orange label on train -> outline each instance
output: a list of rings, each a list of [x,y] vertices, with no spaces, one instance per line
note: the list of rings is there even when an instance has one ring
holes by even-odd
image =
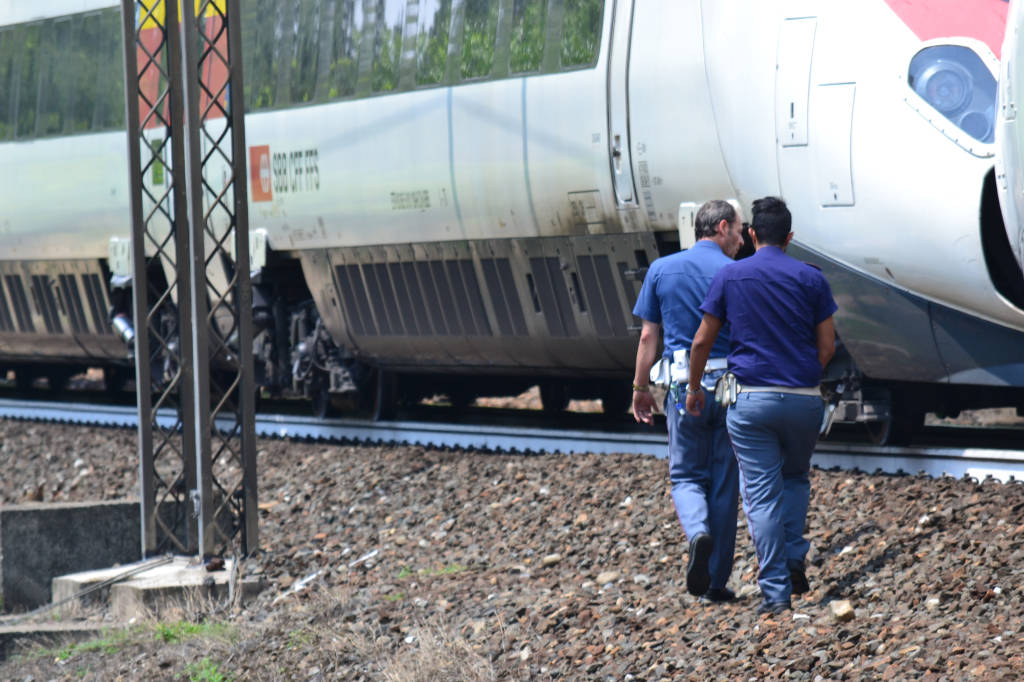
[[[250,146],[249,152],[250,186],[250,201],[255,202],[261,202],[272,201],[273,194],[270,149],[268,145]]]

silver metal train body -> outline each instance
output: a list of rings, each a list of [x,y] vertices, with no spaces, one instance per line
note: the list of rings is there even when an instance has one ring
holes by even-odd
[[[1018,55],[1021,7],[998,0],[713,2],[705,0],[257,0],[243,5],[250,213],[257,287],[258,369],[268,387],[340,392],[364,381],[363,366],[401,373],[407,393],[446,392],[464,398],[542,380],[547,402],[559,406],[571,394],[601,395],[616,410],[627,400],[638,322],[629,314],[647,265],[660,255],[691,245],[693,209],[708,198],[736,198],[744,208],[760,195],[783,195],[794,213],[794,254],[823,267],[840,305],[836,323],[845,349],[828,376],[841,385],[840,419],[886,422],[986,405],[1024,405],[1024,312],[1019,153],[1007,76],[997,89],[1005,28],[1007,57]],[[56,0],[47,4],[0,2],[0,89],[10,91],[0,143],[0,355],[9,367],[107,364],[124,360],[107,313],[123,314],[124,261],[117,255],[129,233],[123,119],[106,121],[111,88],[97,68],[91,112],[76,111],[83,87],[61,86],[59,104],[47,103],[55,69],[77,57],[75,35],[116,23],[117,10],[98,0]],[[31,74],[13,48],[36,26],[39,60]],[[163,183],[156,162],[149,181]]]

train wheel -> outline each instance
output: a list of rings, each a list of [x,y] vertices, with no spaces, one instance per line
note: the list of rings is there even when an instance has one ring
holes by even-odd
[[[568,388],[564,383],[556,381],[544,382],[540,384],[540,394],[543,411],[547,413],[555,413],[563,411],[567,408],[570,400],[569,395]]]
[[[866,422],[864,424],[869,440],[876,445],[888,445],[889,441],[892,423],[892,417],[880,421]]]
[[[890,405],[890,414],[887,419],[874,422],[864,422],[870,440],[874,445],[904,446],[909,445],[913,439],[923,428],[925,412],[918,408],[914,407],[909,399],[896,395],[892,395]]]
[[[310,390],[311,396],[312,416],[318,419],[323,419],[330,416],[332,409],[331,397],[329,391],[329,383],[325,377],[314,379]]]

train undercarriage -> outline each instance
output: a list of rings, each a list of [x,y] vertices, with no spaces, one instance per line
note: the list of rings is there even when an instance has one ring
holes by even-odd
[[[627,234],[416,245],[390,248],[279,252],[268,248],[252,275],[254,376],[263,396],[307,399],[315,416],[358,413],[384,419],[394,416],[397,408],[439,395],[454,407],[468,407],[477,397],[517,395],[536,383],[545,411],[560,412],[573,399],[600,399],[607,415],[620,416],[628,409],[639,321],[630,312],[649,262],[679,248],[672,233]],[[861,423],[876,443],[906,444],[921,427],[926,413],[953,416],[966,409],[1003,406],[1024,408],[1020,333],[863,281],[826,257],[797,247],[797,256],[821,266],[844,304],[838,324],[841,346],[823,381],[835,423]],[[130,379],[135,325],[130,279],[112,277],[105,260],[2,263],[0,269],[0,370],[13,371],[17,390],[43,386],[58,394],[71,377],[89,367],[103,367],[106,390],[119,392]],[[151,361],[151,374],[158,383],[177,370],[159,349]],[[153,317],[172,340],[176,314],[169,303]],[[154,261],[148,273],[159,292],[164,270]],[[856,326],[881,314],[883,318],[866,332]],[[884,302],[872,310],[871,300]]]

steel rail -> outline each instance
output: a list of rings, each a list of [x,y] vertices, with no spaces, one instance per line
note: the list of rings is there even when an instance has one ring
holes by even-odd
[[[366,419],[344,418],[322,419],[290,415],[261,414],[256,416],[256,434],[263,437],[310,439],[377,444],[392,443],[513,453],[614,454],[641,454],[664,458],[667,453],[667,435],[661,432],[624,433],[511,426],[410,421],[377,422]],[[824,441],[818,444],[812,463],[817,468],[889,473],[923,473],[930,476],[970,477],[980,481],[989,478],[1001,481],[1024,480],[1024,450],[922,446],[899,447]],[[29,402],[0,398],[0,418],[119,427],[136,427],[137,413],[134,407],[52,402]],[[156,416],[172,426],[177,418],[170,412]]]

